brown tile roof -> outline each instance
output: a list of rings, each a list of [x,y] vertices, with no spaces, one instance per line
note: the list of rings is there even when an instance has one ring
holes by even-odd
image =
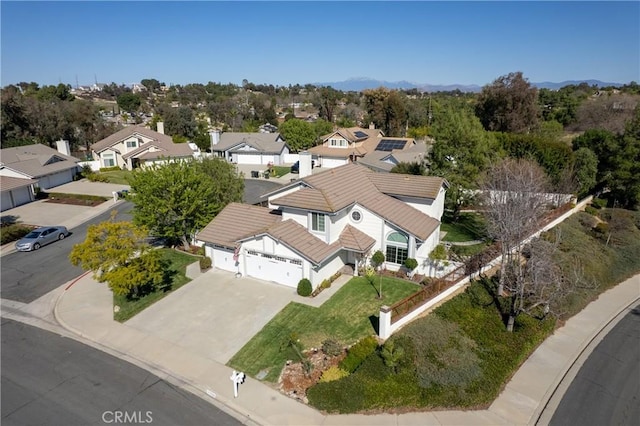
[[[362,156],[366,154],[366,150],[360,147],[342,148],[331,147],[320,145],[318,145],[307,150],[315,155],[325,156],[327,157],[348,158],[352,155],[358,156]]]
[[[139,134],[146,137],[165,144],[173,144],[173,140],[170,136],[157,132],[142,126],[136,125],[138,126],[128,126],[109,136],[91,145],[91,150],[98,153],[130,137],[135,134]]]
[[[372,238],[356,228],[348,224],[345,227],[340,235],[339,239],[341,246],[347,249],[361,253],[365,253],[372,248],[375,243],[375,239]]]
[[[265,232],[267,234],[298,252],[312,262],[318,264],[328,257],[340,250],[341,246],[339,242],[328,244],[309,233],[305,227],[291,219],[288,219],[272,226]]]
[[[18,172],[32,178],[36,178],[60,171],[77,168],[77,164],[80,160],[74,157],[65,155],[54,149],[41,144],[35,144],[9,148],[0,149],[0,162],[7,168]]]
[[[2,191],[6,191],[20,188],[34,184],[36,184],[39,180],[31,179],[20,178],[5,176],[0,176],[0,187]]]
[[[235,247],[238,241],[246,237],[263,233],[273,224],[281,221],[281,216],[268,208],[239,203],[230,203],[203,229],[197,234],[197,239],[207,242],[228,247]]]
[[[425,198],[434,198],[435,189],[444,183],[442,178],[394,174],[375,173],[364,166],[351,163],[302,179],[309,187],[269,201],[272,205],[335,213],[355,203],[359,204],[393,224],[423,240],[427,238],[438,226],[440,222],[401,201],[386,194],[387,190],[391,195],[404,195]],[[423,186],[425,188],[409,188],[414,185]]]
[[[164,157],[180,158],[181,157],[193,157],[193,152],[187,143],[180,143],[153,141],[144,144],[134,150],[127,153],[122,156],[123,159],[132,158],[138,158],[148,160],[152,160]],[[156,149],[152,150],[151,151],[152,147]]]

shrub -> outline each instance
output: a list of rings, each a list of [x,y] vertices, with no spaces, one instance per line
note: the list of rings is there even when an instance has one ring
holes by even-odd
[[[352,373],[361,365],[365,358],[375,351],[378,346],[376,338],[372,336],[369,336],[362,339],[350,348],[348,349],[347,356],[340,363],[340,368]]]
[[[321,282],[320,287],[322,289],[326,289],[331,287],[331,281],[327,279],[326,279]]]
[[[322,350],[326,355],[331,356],[336,356],[342,353],[343,348],[342,347],[338,342],[332,339],[326,339],[326,340],[322,342]]]
[[[605,208],[607,205],[607,200],[605,199],[597,198],[593,198],[591,203],[594,208],[599,209]]]
[[[297,292],[299,296],[307,297],[311,295],[313,290],[311,282],[308,279],[304,278],[299,281],[297,288]]]
[[[20,239],[29,233],[33,229],[30,227],[18,224],[11,224],[6,226],[2,226],[0,231],[1,237],[1,244],[3,245]]]
[[[108,167],[100,168],[99,170],[100,172],[117,171],[121,170],[122,169],[118,166],[111,166],[113,167]]]
[[[320,378],[319,382],[323,383],[338,380],[347,376],[350,376],[348,372],[339,368],[338,366],[332,366],[325,370],[322,374]]]
[[[585,212],[593,216],[597,216],[598,214],[598,210],[595,208],[591,206],[586,206],[585,208]]]
[[[80,174],[83,177],[88,178],[88,176],[95,173],[93,170],[90,165],[86,164],[84,165],[83,165],[81,169]]]
[[[407,258],[404,263],[404,265],[409,271],[413,271],[418,265],[418,263],[416,259],[412,258]]]
[[[109,182],[109,180],[107,176],[97,173],[93,173],[89,175],[88,174],[87,178],[89,181],[94,182]]]
[[[382,265],[385,261],[385,257],[383,253],[382,252],[378,250],[373,255],[371,259],[372,266],[375,268]]]
[[[199,259],[200,268],[201,270],[205,270],[211,268],[212,264],[212,259],[209,257],[206,256]]]

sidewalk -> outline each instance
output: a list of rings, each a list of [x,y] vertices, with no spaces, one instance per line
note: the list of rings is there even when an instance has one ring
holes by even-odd
[[[57,321],[66,328],[80,336],[112,350],[124,359],[131,360],[157,374],[171,378],[201,397],[224,404],[238,414],[238,418],[246,422],[268,425],[517,425],[535,424],[568,371],[578,358],[598,335],[619,313],[631,308],[640,300],[640,274],[604,293],[580,313],[568,321],[541,345],[522,366],[489,409],[474,411],[445,411],[401,414],[361,415],[324,415],[310,407],[286,397],[262,382],[249,378],[240,386],[238,399],[234,398],[230,378],[232,370],[209,357],[195,354],[162,337],[148,335],[126,324],[121,324],[112,320],[112,298],[107,286],[95,283],[88,274],[69,285],[60,295],[54,310]],[[549,409],[555,408],[551,403]]]

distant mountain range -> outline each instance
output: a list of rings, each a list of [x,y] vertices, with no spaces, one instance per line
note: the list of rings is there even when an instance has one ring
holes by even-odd
[[[347,80],[338,82],[322,82],[310,83],[316,86],[330,86],[337,90],[346,91],[359,91],[384,87],[391,89],[416,89],[425,92],[453,91],[457,89],[463,92],[480,92],[483,86],[475,85],[452,84],[446,85],[436,85],[416,83],[405,81],[399,81],[395,82],[383,81],[367,78],[352,78]],[[557,83],[551,82],[531,83],[534,87],[556,90],[568,85],[578,85],[582,83],[586,83],[590,86],[595,85],[599,87],[606,87],[610,86],[619,87],[623,85],[620,83],[613,83],[590,79],[591,80],[570,80]]]

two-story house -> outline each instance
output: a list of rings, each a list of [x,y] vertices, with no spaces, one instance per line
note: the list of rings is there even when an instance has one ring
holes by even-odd
[[[129,126],[91,145],[91,149],[94,160],[99,160],[101,168],[116,167],[125,168],[131,170],[147,163],[163,162],[167,159],[194,158],[194,150],[186,143],[174,143],[171,137],[164,134],[164,128],[163,123],[158,123],[159,133],[142,126]]]
[[[351,128],[341,128],[321,137],[321,143],[308,150],[312,155],[318,166],[325,168],[334,168],[353,162],[359,162],[375,170],[388,171],[400,162],[421,162],[426,152],[426,143],[418,142],[411,138],[386,137],[380,129],[370,128],[366,129],[358,127]]]
[[[253,206],[236,203],[230,204],[197,235],[197,240],[204,243],[206,255],[212,258],[214,267],[294,287],[303,278],[308,278],[316,286],[348,264],[357,273],[375,251],[381,250],[386,256],[385,268],[398,270],[407,258],[415,258],[419,265],[416,272],[426,274],[431,270],[428,255],[439,243],[440,220],[443,213],[445,192],[448,185],[443,178],[396,174],[378,173],[358,164],[347,164],[296,181],[266,195],[268,207]]]

